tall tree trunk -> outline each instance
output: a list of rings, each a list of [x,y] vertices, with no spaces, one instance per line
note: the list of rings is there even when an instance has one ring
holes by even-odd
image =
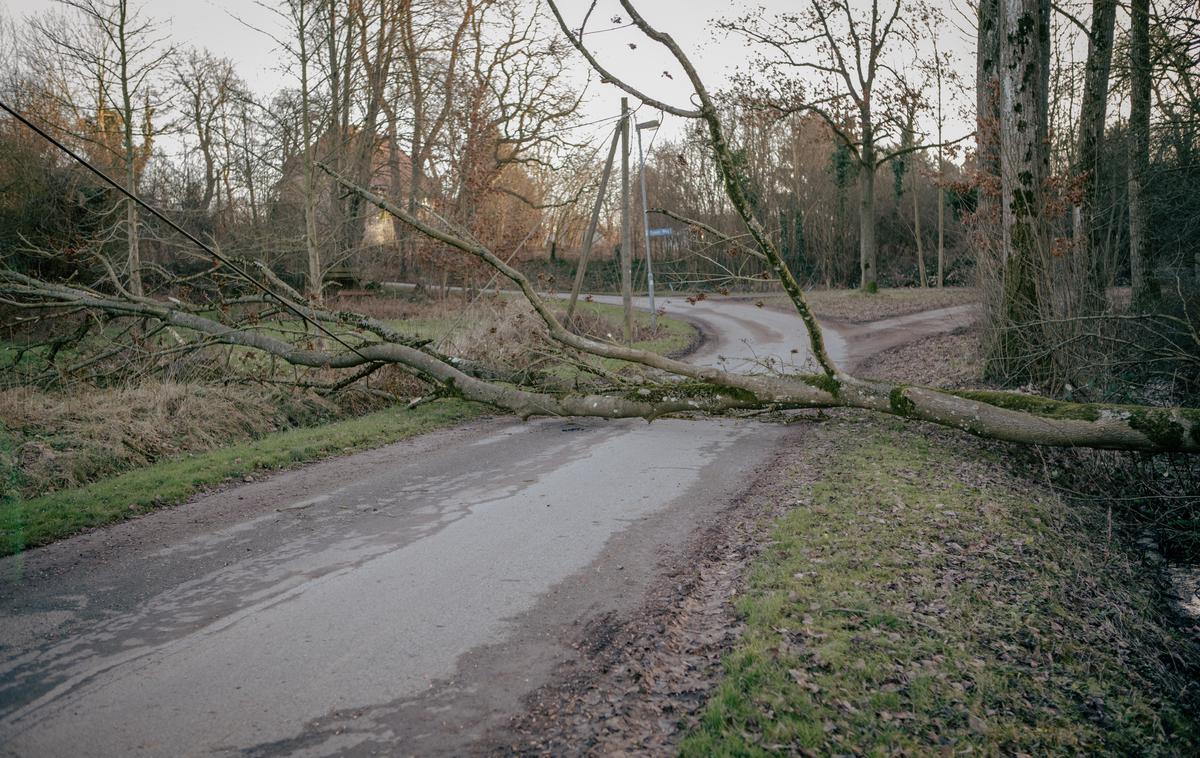
[[[943,128],[944,124],[943,105],[943,88],[942,59],[935,39],[933,43],[935,56],[937,93],[937,139],[938,143],[937,156],[938,173],[937,212],[937,264],[936,285],[939,289],[944,287],[944,279],[945,259],[944,250],[945,214],[945,193],[944,186],[945,176],[944,143]]]
[[[923,247],[919,201],[919,190],[916,178],[915,165],[912,176],[912,187],[914,222],[914,235],[919,279],[921,288],[927,288],[928,282]]]
[[[875,156],[870,111],[865,105],[862,109],[861,122],[862,133],[860,184],[860,263],[861,277],[860,286],[863,292],[874,293],[878,288],[876,232],[875,225]]]
[[[323,279],[320,250],[317,242],[316,221],[316,192],[315,161],[311,117],[311,102],[309,84],[309,63],[307,38],[309,17],[306,13],[306,0],[298,0],[298,35],[301,72],[301,104],[302,138],[304,142],[304,176],[303,180],[305,228],[305,240],[307,267],[307,296],[316,303],[322,303]]]
[[[999,215],[998,196],[1000,165],[1000,52],[1002,21],[1000,0],[979,0],[976,87],[977,111],[977,159],[980,176],[977,210],[977,221],[985,230],[993,226]],[[986,233],[980,236],[990,240],[996,238]]]
[[[631,117],[626,98],[622,98],[621,106],[623,115],[621,130],[622,174],[621,175],[621,231],[620,264],[621,288],[624,314],[623,325],[624,344],[631,345],[633,338],[633,328],[631,294],[632,232],[629,214],[630,185],[629,152],[629,134]]]
[[[944,253],[945,209],[944,187],[939,184],[937,196],[938,196],[937,220],[938,226],[937,259],[937,270],[936,285],[939,289],[944,287],[944,268],[945,257]],[[941,160],[939,156],[939,165],[941,164]]]
[[[118,17],[117,36],[122,100],[123,142],[123,157],[126,187],[135,193],[137,186],[137,156],[134,143],[133,124],[135,116],[130,87],[129,55],[127,36],[127,23],[129,19],[127,0],[121,0],[118,4]],[[143,296],[139,242],[139,217],[137,204],[131,199],[125,199],[125,222],[128,280],[127,286],[132,295]]]
[[[1098,212],[1099,171],[1102,154],[1117,0],[1094,0],[1080,119],[1079,144],[1075,173],[1081,180],[1081,204],[1076,210],[1075,242],[1085,264],[1087,272],[1083,298],[1085,313],[1103,311],[1109,277],[1108,268],[1105,264],[1103,224]]]
[[[1145,184],[1149,160],[1149,130],[1151,95],[1151,78],[1149,32],[1149,0],[1131,0],[1130,71],[1131,92],[1128,195],[1129,211],[1130,258],[1133,309],[1146,312],[1154,307],[1159,295],[1158,283],[1154,274],[1148,236]]]
[[[987,373],[1016,383],[1041,383],[1049,379],[1048,362],[1039,321],[1038,278],[1044,274],[1044,261],[1049,255],[1049,231],[1043,214],[1043,183],[1048,174],[1049,150],[1047,141],[1050,0],[1002,0],[1002,42],[1000,46],[1000,136],[1002,300],[993,325],[998,337],[990,346],[986,358]]]

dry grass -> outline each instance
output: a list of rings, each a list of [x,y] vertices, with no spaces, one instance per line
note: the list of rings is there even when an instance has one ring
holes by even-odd
[[[222,445],[248,441],[278,430],[307,425],[342,415],[340,407],[309,392],[277,392],[255,387],[150,381],[127,387],[63,394],[22,387],[0,391],[0,422],[4,429],[9,451],[0,465],[10,468],[8,480],[16,485],[18,495],[28,497],[76,486],[172,456],[204,451]]]
[[[420,320],[451,320],[460,315],[467,300],[462,293],[453,292],[443,299],[416,293],[381,293],[366,291],[349,291],[337,295],[329,299],[326,304],[329,309],[335,311],[350,311],[383,321]],[[483,299],[489,300],[493,297],[484,295]]]
[[[538,356],[544,350],[548,337],[548,330],[526,301],[514,298],[488,298],[475,304],[467,317],[458,320],[455,328],[447,332],[444,338],[438,341],[438,348],[444,352],[499,367],[518,369],[529,368],[539,362]]]

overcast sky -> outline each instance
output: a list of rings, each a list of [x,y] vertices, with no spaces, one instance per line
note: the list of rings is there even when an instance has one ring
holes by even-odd
[[[162,24],[164,34],[177,45],[195,45],[231,59],[256,92],[263,95],[290,83],[280,69],[274,43],[251,26],[275,29],[280,21],[270,12],[250,0],[140,0],[144,12]],[[742,37],[722,35],[711,23],[714,19],[742,14],[762,6],[769,13],[794,11],[802,5],[798,0],[761,0],[757,2],[736,2],[728,0],[643,0],[636,5],[651,23],[672,34],[688,53],[711,89],[719,89],[739,65],[745,66],[751,53]],[[664,49],[641,36],[636,30],[627,28],[588,35],[588,45],[615,74],[629,79],[651,95],[686,108],[691,93],[675,62]],[[948,0],[936,0],[951,19],[938,36],[941,47],[958,55],[963,73],[973,78],[973,31],[959,9],[966,5]],[[621,93],[613,85],[599,85],[593,76],[583,120],[592,121],[617,113]],[[598,30],[613,27],[612,17],[625,16],[617,0],[600,0],[588,28]],[[0,0],[15,18],[57,6],[53,0]],[[580,22],[591,0],[561,0],[560,5],[573,27]],[[668,116],[664,120],[663,134],[678,134],[682,120]],[[586,63],[577,55],[575,74],[581,85],[586,79]],[[947,131],[947,137],[954,128],[970,130],[966,121],[958,120]],[[851,0],[852,5],[868,9],[871,0]],[[655,117],[654,111],[644,110],[638,119]],[[593,130],[597,139],[604,128],[602,124]]]

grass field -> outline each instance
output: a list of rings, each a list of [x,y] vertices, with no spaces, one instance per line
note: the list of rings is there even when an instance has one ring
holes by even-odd
[[[861,418],[841,424],[815,472],[800,467],[788,472],[790,508],[774,525],[737,607],[747,627],[724,663],[725,677],[681,752],[688,756],[843,755],[1196,755],[1200,749],[1200,695],[1195,686],[1195,651],[1172,626],[1153,575],[1107,526],[1101,510],[1065,506],[1048,493],[1008,476],[994,454],[951,435],[915,430],[893,421]]]

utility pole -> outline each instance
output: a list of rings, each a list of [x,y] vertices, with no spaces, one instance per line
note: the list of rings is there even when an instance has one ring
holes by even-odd
[[[584,281],[586,269],[598,223],[599,217],[604,201],[620,135],[620,124],[615,128],[589,223],[580,253],[574,282],[569,301],[566,318],[567,326],[571,324],[579,295]]]
[[[636,124],[637,138],[639,153],[641,196],[645,250],[645,257],[647,277],[649,306],[651,315],[651,333],[657,333],[657,316],[655,302],[655,294],[649,231],[648,210],[646,184],[646,168],[641,135],[643,129],[657,128],[660,124],[657,119]]]
[[[622,113],[621,128],[622,183],[621,194],[621,224],[622,230],[620,256],[622,297],[624,310],[624,340],[627,345],[632,343],[633,329],[631,278],[632,241],[629,214],[630,177],[629,120],[628,97],[622,97],[621,108]]]

